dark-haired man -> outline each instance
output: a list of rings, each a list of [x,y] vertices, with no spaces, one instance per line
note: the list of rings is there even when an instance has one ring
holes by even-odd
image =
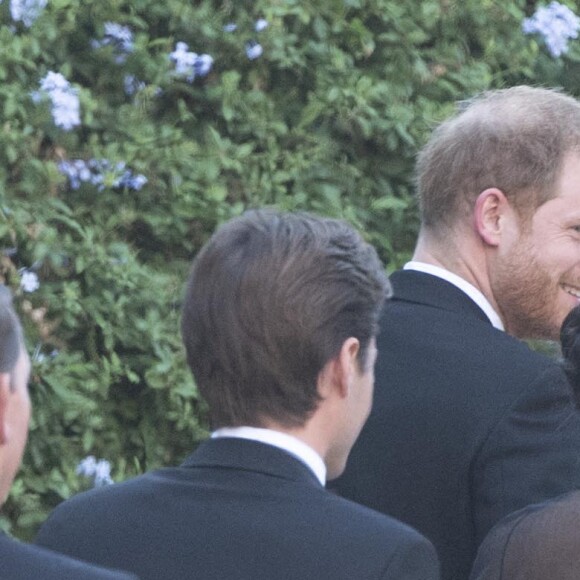
[[[395,295],[386,310],[378,344],[380,353],[373,411],[349,459],[348,469],[336,485],[341,494],[411,524],[433,541],[440,555],[444,580],[467,578],[479,544],[493,524],[512,511],[580,487],[580,418],[571,399],[571,391],[561,368],[553,361],[533,351],[518,338],[557,338],[563,319],[580,298],[580,104],[570,97],[547,89],[516,87],[482,95],[437,128],[418,158],[417,173],[422,222],[413,261],[391,277]]]
[[[20,323],[14,311],[9,290],[0,284],[0,506],[5,500],[17,470],[20,464],[27,437],[30,414],[30,404],[27,387],[30,368],[30,361],[24,347]],[[110,571],[69,558],[42,548],[28,545],[15,541],[0,533],[0,580],[126,580],[137,579],[132,575]]]
[[[124,483],[78,496],[58,507],[39,533],[39,543],[91,561],[138,572],[143,579],[175,580],[184,578],[260,580],[438,579],[438,562],[432,546],[413,530],[396,521],[331,494],[324,489],[325,479],[342,473],[350,449],[368,414],[372,398],[378,317],[390,287],[375,251],[343,222],[301,214],[255,211],[222,225],[196,257],[185,296],[182,327],[188,362],[201,392],[208,404],[215,433],[180,467],[157,471]]]

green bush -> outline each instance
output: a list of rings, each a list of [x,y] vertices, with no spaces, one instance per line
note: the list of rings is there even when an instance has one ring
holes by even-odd
[[[0,2],[0,276],[14,289],[34,361],[30,390],[34,407],[29,442],[22,469],[3,512],[2,526],[27,539],[56,504],[88,484],[74,472],[79,460],[90,454],[112,461],[112,476],[117,481],[163,464],[177,463],[208,433],[201,400],[185,366],[179,335],[179,316],[182,288],[192,257],[217,224],[253,206],[272,205],[286,209],[303,209],[345,218],[360,228],[393,268],[410,257],[417,228],[412,170],[415,155],[434,124],[450,114],[454,103],[484,89],[522,83],[558,85],[577,95],[580,86],[579,47],[573,41],[566,57],[552,58],[539,38],[522,34],[521,23],[536,7],[523,0],[320,0],[311,4],[294,0],[235,2],[168,0],[51,0],[30,25],[12,19],[9,0]],[[80,99],[80,123],[68,131],[55,125],[50,100],[38,93],[41,80],[50,72],[62,73]],[[177,74],[169,55],[181,41],[193,52],[213,56],[212,70],[191,80]],[[99,183],[82,182],[77,189],[62,171],[62,161],[99,159],[92,171],[102,177]],[[110,22],[130,27],[133,44],[114,43],[105,33]],[[30,272],[37,275],[41,287],[27,293],[21,283]],[[246,52],[248,42],[259,43],[264,53],[250,60]],[[148,180],[138,187],[123,176],[126,169]],[[257,19],[266,19],[267,28],[255,30]],[[135,92],[125,90],[127,79]]]

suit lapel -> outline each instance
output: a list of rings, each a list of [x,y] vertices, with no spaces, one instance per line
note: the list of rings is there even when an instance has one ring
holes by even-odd
[[[393,301],[400,301],[416,303],[474,317],[491,324],[484,311],[464,292],[449,282],[433,275],[412,270],[400,270],[395,272],[389,277],[393,287]]]
[[[302,461],[290,454],[276,447],[259,442],[237,438],[224,437],[205,441],[185,461],[181,466],[189,468],[206,467],[250,471],[290,480],[308,482],[320,487],[320,483],[314,474]]]

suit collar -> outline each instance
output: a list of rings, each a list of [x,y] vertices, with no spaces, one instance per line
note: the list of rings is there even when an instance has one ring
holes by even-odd
[[[481,291],[481,290],[460,276],[440,266],[428,263],[416,261],[411,261],[404,265],[404,270],[412,270],[426,273],[440,278],[449,282],[461,290],[482,309],[494,327],[500,330],[505,330],[501,319],[487,298]]]
[[[484,311],[466,294],[456,286],[441,278],[422,272],[411,270],[400,270],[395,272],[389,277],[393,287],[393,299],[421,304],[453,312],[476,317],[485,322],[492,324]]]
[[[324,487],[326,480],[326,467],[322,458],[315,450],[303,441],[288,433],[276,430],[251,426],[239,426],[237,427],[223,427],[218,429],[212,433],[211,438],[229,437],[230,438],[238,438],[256,441],[271,445],[280,449],[301,460],[317,477]]]
[[[205,441],[184,462],[181,466],[186,468],[207,467],[226,468],[247,471],[252,471],[289,480],[309,482],[320,487],[321,485],[314,473],[301,461],[285,451],[267,444],[255,441],[236,438],[224,437]]]

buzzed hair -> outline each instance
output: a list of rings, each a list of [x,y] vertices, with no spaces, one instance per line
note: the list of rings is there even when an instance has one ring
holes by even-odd
[[[23,343],[23,336],[21,326],[17,315],[14,309],[11,291],[6,287],[0,284],[0,373],[12,373],[15,367],[19,357]]]
[[[476,199],[481,192],[489,188],[499,188],[523,218],[531,216],[539,206],[556,195],[556,182],[561,172],[565,156],[571,152],[580,150],[580,104],[573,98],[555,90],[522,86],[487,92],[466,103],[456,116],[442,123],[433,133],[429,141],[419,154],[416,169],[417,190],[423,226],[435,232],[449,230],[457,221],[470,216]]]
[[[374,249],[346,222],[302,213],[284,213],[271,210],[254,210],[223,224],[195,258],[186,291],[182,322],[182,331],[188,361],[200,392],[207,402],[213,427],[246,425],[261,426],[269,419],[286,426],[302,426],[319,404],[317,378],[326,363],[336,357],[347,337],[355,337],[360,341],[359,366],[365,371],[369,342],[377,334],[379,316],[385,299],[390,293],[390,286],[383,267]]]

